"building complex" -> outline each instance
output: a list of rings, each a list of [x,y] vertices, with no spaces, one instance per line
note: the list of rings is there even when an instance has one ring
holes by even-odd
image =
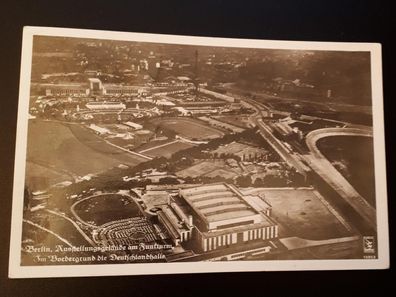
[[[188,242],[193,245],[201,252],[206,252],[277,238],[278,236],[278,225],[270,216],[271,206],[264,200],[261,197],[244,195],[237,189],[233,186],[222,183],[218,183],[183,189],[179,190],[179,193],[169,199],[167,204],[162,206],[158,214],[158,219],[168,231],[175,245],[185,242]]]

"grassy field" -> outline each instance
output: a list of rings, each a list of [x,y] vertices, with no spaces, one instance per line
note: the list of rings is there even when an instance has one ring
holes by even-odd
[[[168,143],[172,141],[173,140],[165,139],[163,140],[153,140],[147,143],[141,145],[134,150],[137,152],[141,152],[154,147]]]
[[[205,175],[210,177],[214,177],[218,175],[222,177],[222,173],[229,172],[223,176],[226,178],[231,178],[237,175],[241,172],[239,168],[231,168],[225,164],[224,160],[209,160],[207,161],[202,161],[195,164],[187,168],[177,172],[177,176],[184,177],[196,177]]]
[[[332,137],[324,138],[317,142],[318,147],[321,151],[335,167],[362,196],[374,207],[376,206],[374,167],[374,157],[373,148],[374,148],[372,139],[367,137],[360,137],[334,136]]]
[[[221,162],[221,164],[216,164],[216,162],[204,161],[195,164],[189,167],[178,172],[177,171],[177,176],[184,177],[197,177],[205,174],[206,173],[223,168],[220,166],[224,165],[224,162]]]
[[[211,139],[221,137],[224,133],[216,129],[206,125],[205,123],[195,120],[191,119],[177,118],[170,118],[166,119],[158,119],[152,122],[158,124],[164,127],[172,130],[179,135],[183,137],[199,139]]]
[[[306,189],[301,189],[297,190],[293,189],[265,189],[260,192],[264,195],[266,201],[272,206],[272,216],[276,221],[280,223],[280,237],[296,236],[307,239],[318,240],[346,236],[350,235],[346,229],[330,211],[323,204],[312,190]]]
[[[265,150],[261,148],[250,145],[245,144],[236,142],[233,142],[219,147],[213,151],[219,154],[227,153],[225,154],[234,154],[242,158],[245,154],[246,157],[252,156],[250,157],[265,155],[269,153]]]
[[[240,175],[240,174],[234,171],[228,169],[230,168],[220,168],[222,169],[217,169],[208,173],[205,174],[205,176],[212,178],[218,177],[222,177],[228,179],[236,178],[235,177]]]
[[[66,173],[47,166],[27,161],[26,164],[26,182],[29,186],[31,191],[36,191],[48,188],[51,184],[66,181],[73,181],[74,177]]]
[[[25,218],[34,223],[50,230],[74,246],[80,246],[82,245],[89,246],[89,244],[70,221],[60,216],[47,212],[44,210],[40,210],[33,213],[25,213],[26,217]],[[30,224],[24,223],[22,237],[24,242],[22,246],[34,244],[37,247],[43,247],[55,249],[57,245],[62,245],[66,247],[67,245],[55,236],[37,227]],[[54,264],[56,263],[46,262],[43,263],[35,261],[35,253],[23,253],[21,259],[21,265],[47,265]],[[62,256],[66,255],[71,256],[89,256],[90,252],[63,253],[59,252],[57,256]]]
[[[233,125],[244,128],[249,128],[250,126],[249,116],[233,115],[222,115],[212,117],[220,121]]]
[[[136,141],[133,139],[124,139],[120,137],[107,137],[106,140],[116,145],[127,149],[129,148],[133,148],[135,145]]]
[[[118,194],[108,194],[104,195],[99,195],[75,204],[75,211],[78,216],[84,221],[98,226],[106,223],[112,221],[138,216],[140,215],[140,211],[137,205],[129,198],[125,196]]]
[[[162,156],[168,158],[174,153],[178,151],[192,147],[193,145],[188,143],[180,142],[174,142],[174,143],[156,148],[154,148],[144,152],[145,155],[156,157],[160,157]]]
[[[89,130],[78,125],[66,125],[58,122],[40,121],[35,120],[29,122],[28,135],[27,160],[32,163],[40,165],[40,176],[48,176],[49,181],[55,175],[49,172],[44,174],[45,168],[52,172],[58,172],[72,176],[82,176],[91,173],[100,172],[120,164],[126,164],[132,167],[144,160],[139,157],[137,157],[112,146],[108,144]],[[26,176],[26,180],[29,180],[31,176]],[[34,171],[28,170],[28,174]],[[39,172],[37,167],[35,171]]]

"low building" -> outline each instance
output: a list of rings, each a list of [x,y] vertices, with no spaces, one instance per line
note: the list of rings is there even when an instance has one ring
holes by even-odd
[[[168,100],[164,99],[160,99],[155,102],[156,105],[161,106],[174,107],[175,105],[176,104]]]
[[[133,133],[135,133],[135,138],[139,143],[143,143],[148,142],[153,135],[154,133],[148,130],[139,130]]]
[[[58,84],[41,84],[40,86],[41,88],[45,88],[45,95],[48,96],[57,96],[61,97],[66,96],[77,97],[84,96],[88,96],[90,92],[89,88],[84,84],[62,83]]]
[[[143,92],[141,88],[143,87],[139,86],[123,85],[118,84],[104,84],[103,93],[105,95],[111,95],[115,96],[128,95],[132,96],[132,95],[136,96]]]
[[[208,95],[217,99],[223,100],[231,103],[235,102],[235,98],[224,94],[209,90],[208,89],[200,88],[199,91],[201,93]]]
[[[124,103],[120,102],[108,102],[104,101],[102,102],[90,102],[86,104],[86,107],[91,110],[122,110],[126,109],[126,105]]]
[[[158,219],[161,224],[165,227],[169,234],[172,240],[175,245],[179,245],[181,242],[185,242],[191,240],[192,236],[193,224],[193,220],[191,215],[187,216],[181,208],[173,201],[169,201],[167,205],[161,205],[161,211],[158,212]]]
[[[45,90],[45,94],[48,96],[121,96],[125,95],[130,96],[137,96],[147,92],[147,88],[140,86],[131,85],[115,84],[103,84],[99,78],[94,77],[90,77],[87,81],[79,83],[61,82],[63,83],[49,83],[39,84],[38,87]]]
[[[100,127],[94,124],[90,124],[89,128],[96,132],[96,133],[101,135],[110,133],[111,132],[107,129],[102,127]]]
[[[90,94],[93,95],[103,95],[104,93],[104,88],[102,83],[100,79],[96,78],[90,78],[88,79],[89,83]]]
[[[139,130],[143,128],[143,126],[139,124],[129,121],[127,122],[125,122],[124,125],[125,125],[132,128],[136,130]]]

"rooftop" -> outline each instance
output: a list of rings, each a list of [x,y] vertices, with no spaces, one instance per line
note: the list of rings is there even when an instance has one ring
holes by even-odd
[[[247,202],[239,191],[232,186],[220,183],[218,184],[204,185],[196,187],[180,190],[180,194],[191,208],[193,209],[206,224],[208,229],[215,229],[230,224],[247,223],[245,222],[257,223],[262,222],[265,220],[263,216]]]
[[[174,238],[180,238],[180,234],[183,232],[189,231],[188,227],[186,226],[185,222],[182,221],[182,218],[179,218],[177,214],[175,212],[170,206],[165,204],[161,206],[161,211],[158,212],[158,215],[162,218],[163,222],[167,226],[171,236]]]
[[[97,78],[88,78],[88,79],[90,82],[101,83],[101,80]]]
[[[71,83],[65,82],[63,83],[45,83],[39,84],[40,87],[53,88],[82,88],[86,89],[87,87],[87,85],[83,83]]]

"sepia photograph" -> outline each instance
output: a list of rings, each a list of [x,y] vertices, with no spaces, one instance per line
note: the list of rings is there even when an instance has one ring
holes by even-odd
[[[382,98],[381,49],[380,44],[251,40],[35,27],[24,27],[15,168],[9,277],[82,276],[209,272],[284,270],[381,269],[389,266],[387,206]]]

